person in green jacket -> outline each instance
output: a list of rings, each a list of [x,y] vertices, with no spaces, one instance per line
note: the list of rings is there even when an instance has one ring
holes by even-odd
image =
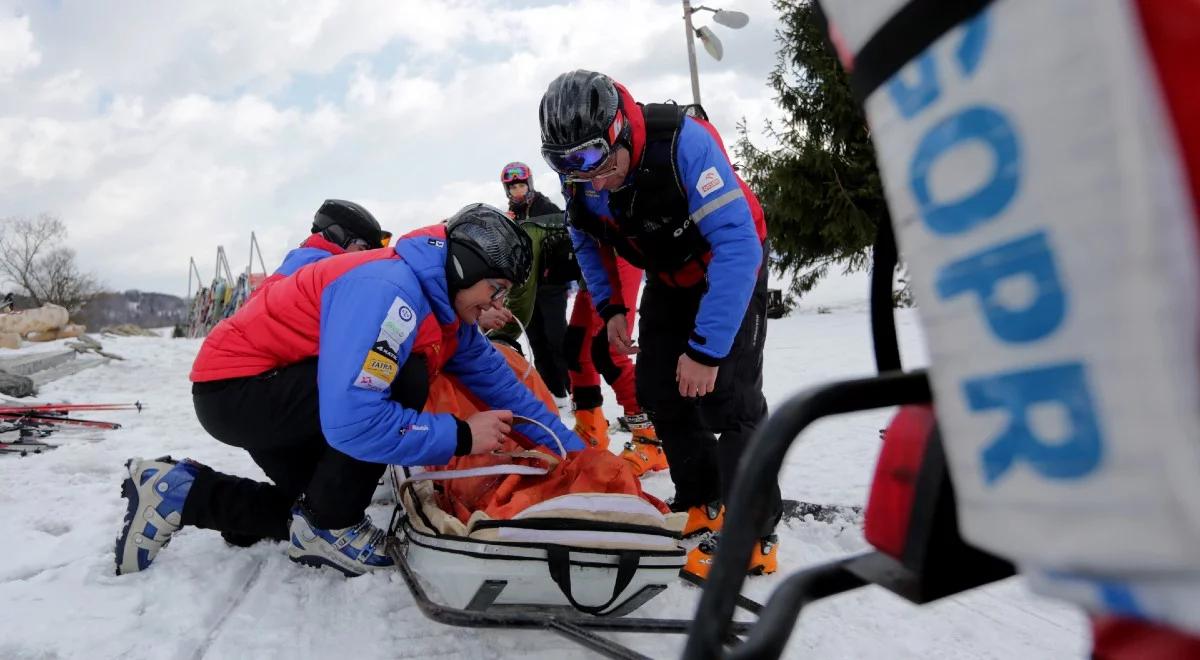
[[[580,275],[566,228],[564,212],[541,193],[534,190],[531,173],[527,165],[515,161],[505,166],[500,176],[509,202],[509,214],[533,241],[533,271],[525,284],[515,287],[507,296],[507,310],[489,310],[488,314],[480,319],[480,327],[491,331],[489,337],[519,348],[518,340],[523,326],[527,332],[535,366],[560,408],[569,406],[567,362],[562,343],[567,330],[567,300],[570,283],[579,279]]]

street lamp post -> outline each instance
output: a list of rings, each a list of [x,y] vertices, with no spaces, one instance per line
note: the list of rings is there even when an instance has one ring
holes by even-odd
[[[749,17],[743,12],[716,9],[704,6],[692,7],[689,0],[682,0],[684,13],[685,29],[693,102],[697,105],[701,103],[694,39],[698,37],[705,49],[715,60],[720,61],[723,56],[723,48],[716,34],[707,26],[697,29],[693,26],[692,15],[699,11],[709,11],[714,13],[713,20],[718,24],[734,29],[740,29],[748,23]]]

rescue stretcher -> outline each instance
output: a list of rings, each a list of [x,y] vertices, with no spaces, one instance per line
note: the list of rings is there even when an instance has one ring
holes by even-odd
[[[525,452],[523,456],[545,459],[547,468],[518,465],[415,473],[393,465],[388,471],[397,502],[390,526],[388,550],[422,612],[434,621],[461,627],[546,628],[612,658],[638,658],[645,657],[596,633],[605,632],[686,633],[692,620],[638,618],[629,616],[678,581],[687,551],[678,543],[687,514],[664,514],[644,500],[633,495],[596,493],[562,495],[528,508],[508,520],[495,520],[478,511],[465,523],[438,507],[433,481],[479,476],[482,470],[499,473],[540,474],[557,462],[552,455]],[[515,422],[537,423],[519,416]]]

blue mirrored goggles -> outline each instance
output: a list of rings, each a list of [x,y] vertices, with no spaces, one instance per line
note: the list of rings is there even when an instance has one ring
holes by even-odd
[[[554,148],[543,147],[542,154],[546,161],[557,173],[568,176],[581,173],[590,173],[601,169],[612,154],[612,148],[604,138],[597,138],[566,150]]]

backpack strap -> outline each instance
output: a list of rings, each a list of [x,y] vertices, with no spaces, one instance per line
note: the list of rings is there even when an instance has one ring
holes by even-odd
[[[546,229],[566,229],[566,221],[563,213],[559,213],[545,214],[526,218],[518,222],[519,226],[531,225]]]
[[[686,192],[680,174],[677,170],[677,149],[679,132],[685,117],[689,115],[689,109],[700,106],[682,106],[674,102],[642,104],[642,108],[646,131],[646,141],[638,175],[641,180],[650,182],[653,187],[661,189],[667,184],[666,177],[672,178],[679,196],[686,201]]]

